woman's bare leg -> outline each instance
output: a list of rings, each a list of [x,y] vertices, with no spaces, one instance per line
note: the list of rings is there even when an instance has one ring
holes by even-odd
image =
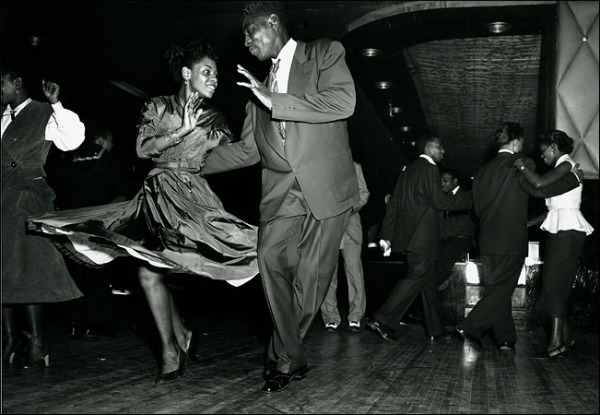
[[[179,368],[179,354],[176,346],[174,332],[173,316],[176,315],[177,324],[181,324],[177,311],[173,311],[173,300],[171,294],[166,286],[164,282],[165,273],[156,269],[144,265],[140,267],[138,276],[142,288],[145,294],[155,322],[160,336],[162,351],[162,360],[161,373],[163,374],[175,371]]]

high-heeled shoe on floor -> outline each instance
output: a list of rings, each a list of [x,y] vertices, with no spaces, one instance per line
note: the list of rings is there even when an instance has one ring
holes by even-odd
[[[569,355],[569,349],[564,345],[562,345],[557,347],[550,350],[545,349],[529,357],[532,359],[555,359],[565,357]]]
[[[42,336],[34,336],[24,330],[23,334],[29,339],[29,343],[27,346],[27,360],[25,368],[32,368],[37,366],[46,367],[50,367],[50,348],[48,344]]]
[[[6,335],[3,342],[2,358],[2,362],[4,365],[8,364],[12,364],[17,353],[20,349],[21,343],[21,337],[16,335]]]
[[[198,337],[197,333],[192,329],[186,343],[182,348],[186,355],[194,360],[198,361],[200,359],[200,355],[197,351],[197,347]]]
[[[187,353],[183,351],[181,347],[177,344],[178,356],[178,361],[179,363],[178,368],[172,371],[158,375],[155,379],[155,383],[157,384],[169,382],[185,376],[186,372],[187,357]]]

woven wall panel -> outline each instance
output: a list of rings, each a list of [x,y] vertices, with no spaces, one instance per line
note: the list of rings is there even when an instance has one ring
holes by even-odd
[[[556,128],[567,132],[575,141],[574,159],[578,162],[588,178],[599,178],[599,57],[598,53],[599,35],[599,4],[595,1],[558,2],[559,14],[557,53],[557,77]]]
[[[455,168],[464,174],[472,174],[464,166],[472,165],[479,166],[485,163],[493,142],[493,135],[499,124],[505,121],[517,121],[524,126],[526,139],[532,143],[536,129],[536,122],[540,60],[541,37],[537,35],[445,40],[429,42],[413,46],[403,51],[408,64],[414,68],[413,77],[432,134],[442,139],[449,159],[456,160],[452,166],[446,161],[445,166]]]

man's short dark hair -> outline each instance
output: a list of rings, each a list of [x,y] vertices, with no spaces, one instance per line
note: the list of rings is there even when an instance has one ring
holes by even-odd
[[[505,145],[516,139],[522,139],[524,130],[520,123],[514,122],[503,122],[497,130],[495,134],[495,138],[496,142],[499,146]]]
[[[22,58],[15,56],[10,56],[6,58],[3,58],[1,68],[1,76],[8,75],[9,79],[12,81],[20,77],[22,81],[22,88],[29,92],[29,87],[33,85],[34,81],[32,75],[34,71],[33,71],[29,62]]]
[[[430,143],[437,141],[439,141],[439,138],[437,137],[432,136],[428,135],[422,135],[417,141],[417,149],[418,147],[419,154],[424,154],[427,147]]]
[[[445,168],[440,171],[440,176],[447,174],[451,176],[453,178],[458,180],[458,174],[456,170],[452,168]]]
[[[277,14],[282,25],[287,28],[287,24],[288,20],[286,11],[282,3],[278,1],[254,1],[252,2],[246,2],[243,11],[243,21],[245,22],[250,19],[261,17],[268,18],[272,14]]]

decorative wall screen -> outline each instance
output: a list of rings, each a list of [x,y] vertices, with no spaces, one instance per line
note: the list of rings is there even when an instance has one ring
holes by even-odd
[[[599,3],[595,1],[558,1],[559,11],[557,45],[556,128],[564,131],[576,141],[573,157],[580,165],[585,174],[586,179],[599,179],[599,20]]]

